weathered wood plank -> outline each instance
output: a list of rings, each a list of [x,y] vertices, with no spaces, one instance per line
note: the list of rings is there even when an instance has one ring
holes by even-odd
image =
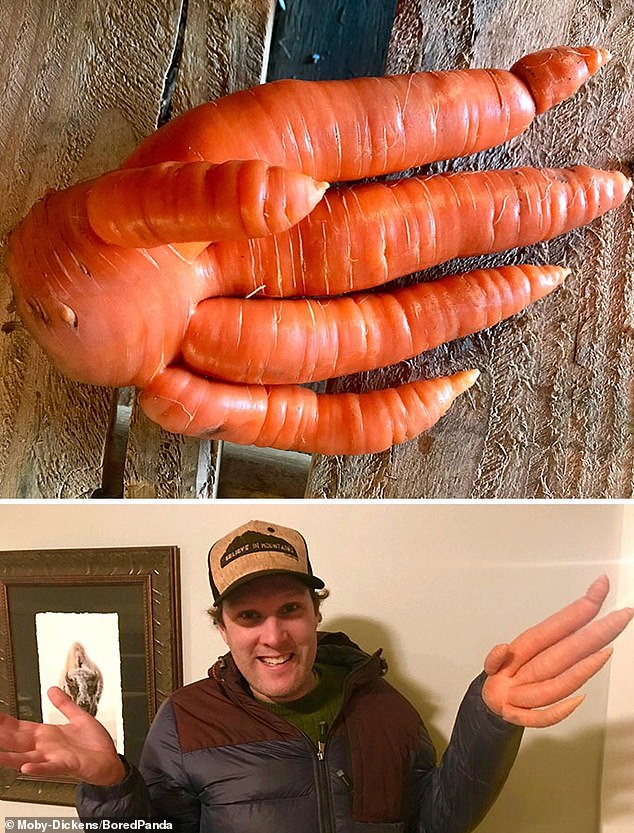
[[[266,65],[275,0],[216,0],[212,4],[202,0],[189,0],[182,55],[172,101],[172,115],[176,115],[200,103],[261,82]],[[125,475],[125,496],[132,497],[179,498],[212,497],[217,486],[215,466],[216,454],[215,445],[168,434],[149,421],[139,409],[135,409],[130,433]]]
[[[309,469],[311,462],[311,456],[303,453],[259,448],[223,442],[221,454],[217,495],[218,499],[303,499]]]
[[[48,187],[62,187],[116,165],[155,124],[179,15],[180,0],[145,0],[130,5],[108,0],[96,4],[86,0],[27,0],[18,4],[2,0],[0,15],[0,100],[3,116],[0,125],[0,188],[4,197],[0,209],[0,234],[4,236]],[[108,418],[109,392],[68,382],[59,376],[20,325],[10,307],[11,295],[6,276],[6,245],[2,247],[0,267],[0,307],[3,322],[0,344],[0,496],[12,498],[47,498],[88,496],[99,485],[103,437]]]
[[[526,312],[484,334],[458,341],[396,367],[338,382],[338,389],[350,385],[372,387],[476,366],[483,372],[474,390],[457,401],[447,416],[425,436],[381,454],[352,458],[315,458],[307,492],[308,497],[360,498],[632,498],[634,482],[634,360],[633,355],[634,201],[630,198],[625,206],[584,230],[528,250],[478,261],[499,263],[511,259],[564,263],[574,270],[563,288]],[[626,169],[632,150],[634,42],[634,18],[631,0],[601,3],[590,0],[565,0],[554,4],[545,0],[450,0],[440,8],[418,0],[401,1],[398,7],[387,69],[393,72],[460,66],[510,66],[520,55],[556,43],[597,43],[609,48],[613,61],[579,94],[544,116],[524,135],[502,147],[456,163],[453,167],[505,167],[518,164],[547,165],[587,164]]]

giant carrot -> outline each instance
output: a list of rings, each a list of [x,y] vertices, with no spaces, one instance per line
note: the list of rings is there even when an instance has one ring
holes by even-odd
[[[421,404],[433,389],[448,403],[466,378],[344,398],[321,398],[292,384],[296,379],[321,378],[381,366],[513,315],[541,293],[513,291],[504,305],[496,291],[476,291],[477,277],[466,278],[474,310],[459,307],[457,282],[451,302],[419,316],[419,299],[434,297],[427,288],[348,298],[332,298],[359,292],[450,259],[528,245],[589,222],[622,202],[631,184],[622,174],[585,168],[496,171],[405,178],[398,181],[336,186],[321,199],[326,183],[380,175],[492,146],[522,132],[536,115],[574,92],[606,61],[607,52],[591,47],[559,47],[521,58],[510,70],[483,69],[331,82],[282,82],[260,86],[193,109],[146,139],[119,170],[58,192],[49,191],[10,235],[8,266],[18,311],[27,328],[65,374],[87,383],[144,387],[143,408],[168,428],[334,454],[377,450],[415,435],[442,407]],[[268,295],[285,298],[278,306],[262,304]],[[219,383],[221,377],[252,382],[248,385]],[[436,296],[453,284],[443,281],[435,290]],[[405,401],[413,416],[403,416]]]

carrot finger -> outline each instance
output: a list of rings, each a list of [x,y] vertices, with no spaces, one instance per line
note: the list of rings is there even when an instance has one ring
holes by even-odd
[[[569,716],[585,699],[584,695],[579,695],[562,701],[543,709],[525,709],[508,705],[504,709],[501,716],[508,722],[529,728],[545,728],[557,724]]]
[[[191,320],[181,348],[187,365],[205,374],[230,381],[267,384],[312,382],[385,366],[406,359],[449,341],[486,328],[520,311],[558,286],[569,270],[554,266],[511,266],[498,269],[478,270],[396,290],[390,293],[357,294],[329,300],[309,299],[212,298],[200,303]]]
[[[94,231],[107,243],[131,247],[154,247],[162,244],[258,237],[289,228],[309,213],[323,196],[328,183],[316,182],[310,177],[256,160],[247,160],[214,165],[204,162],[168,163],[142,168],[113,171],[93,181],[87,193],[88,219]]]
[[[526,684],[519,683],[512,685],[509,691],[509,699],[513,706],[525,708],[537,708],[549,705],[571,695],[583,685],[606,664],[612,654],[612,648],[606,648],[585,657],[571,667],[567,667],[562,673],[550,679]]]
[[[610,643],[622,632],[632,619],[634,610],[629,607],[609,613],[604,617],[569,635],[547,648],[541,651],[519,669],[515,677],[517,682],[547,680],[564,672],[570,665],[599,650]]]
[[[520,634],[509,645],[509,658],[504,667],[510,673],[514,673],[522,666],[542,651],[583,627],[593,620],[600,610],[609,591],[609,580],[607,575],[602,575],[593,581],[584,595]]]
[[[390,183],[374,183],[329,191],[308,217],[286,232],[246,243],[229,241],[216,244],[208,251],[206,265],[217,288],[213,294],[286,296],[335,295],[370,288],[457,257],[485,254],[547,240],[587,223],[621,203],[631,188],[631,181],[618,171],[603,171],[581,166],[567,169],[520,168],[500,171],[482,171],[409,178]]]
[[[477,371],[463,371],[452,376],[409,383],[399,387],[359,394],[318,394],[299,386],[234,385],[201,378],[181,368],[167,368],[140,395],[140,403],[147,416],[170,432],[202,437],[228,440],[238,443],[325,454],[361,454],[385,450],[396,444],[409,440],[431,427],[448,409],[456,397],[475,382]]]
[[[483,669],[488,676],[492,676],[502,669],[509,656],[509,649],[510,647],[508,643],[501,643],[494,646],[488,653],[483,664]]]
[[[555,103],[572,94],[608,59],[606,51],[592,47],[578,48],[564,46],[547,49],[518,61],[511,71],[496,69],[476,69],[416,73],[408,75],[315,82],[287,79],[254,87],[200,106],[171,121],[143,142],[125,164],[130,167],[172,160],[192,161],[202,158],[215,163],[238,158],[260,158],[331,181],[363,178],[411,168],[431,161],[462,156],[497,145],[520,133],[533,121],[537,105],[540,112],[548,101]]]

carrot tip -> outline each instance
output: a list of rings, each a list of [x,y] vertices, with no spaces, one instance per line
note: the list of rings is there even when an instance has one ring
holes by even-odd
[[[602,574],[593,581],[586,590],[585,597],[600,607],[602,605],[610,590],[610,582],[607,574]]]
[[[460,386],[463,391],[466,390],[474,384],[480,375],[480,370],[476,369],[469,369],[462,372],[456,375],[460,377]]]
[[[600,57],[600,65],[604,65],[612,59],[612,53],[607,49],[603,48],[599,48],[598,50]]]

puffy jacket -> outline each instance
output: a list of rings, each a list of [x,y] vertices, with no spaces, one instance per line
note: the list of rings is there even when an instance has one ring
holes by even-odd
[[[325,728],[318,749],[303,733],[255,700],[228,653],[211,668],[208,678],[179,689],[162,705],[149,731],[138,772],[133,766],[124,782],[109,788],[81,784],[78,789],[77,808],[81,818],[168,819],[178,833],[397,833],[467,833],[478,824],[498,795],[516,755],[523,732],[490,712],[481,698],[482,675],[471,684],[460,707],[448,746],[439,765],[429,734],[415,710],[383,677],[387,666],[379,653],[366,655],[343,634],[319,634],[318,661],[348,665],[342,708],[332,726]]]

